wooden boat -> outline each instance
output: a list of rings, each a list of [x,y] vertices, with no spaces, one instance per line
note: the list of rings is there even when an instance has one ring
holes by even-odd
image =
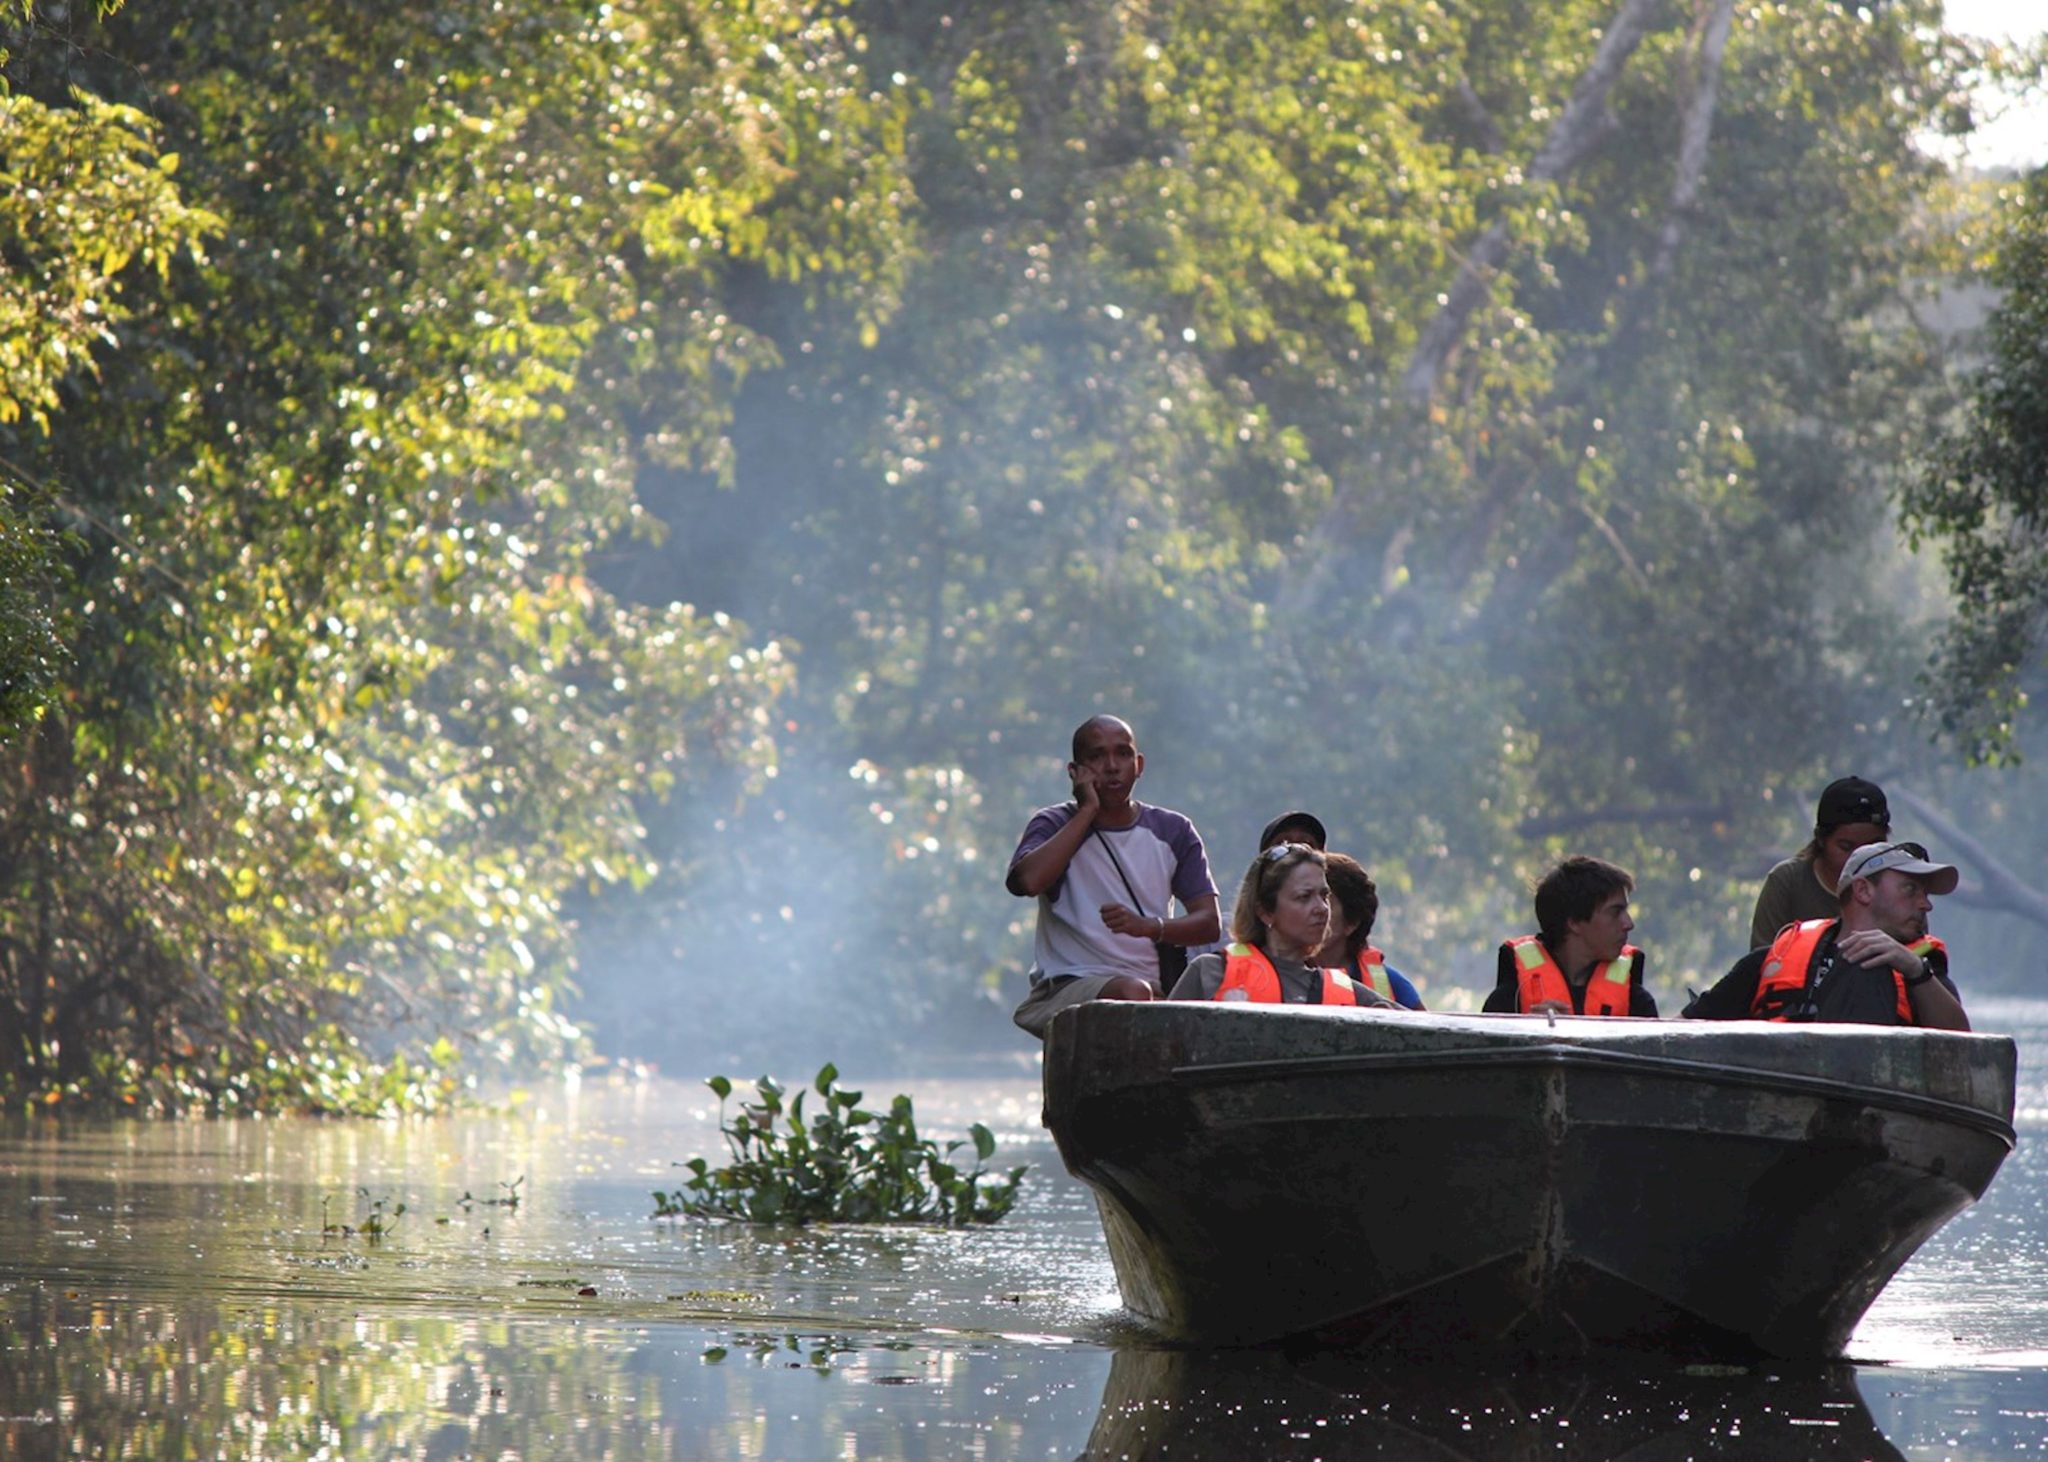
[[[1246,1345],[1295,1337],[1396,1347],[1405,1354],[1489,1346],[1545,1355],[1611,1345],[1683,1354],[1833,1358],[1883,1286],[1922,1242],[1983,1193],[2014,1143],[2015,1044],[2005,1037],[1869,1027],[1429,1014],[1313,1007],[1094,1002],[1059,1014],[1045,1052],[1045,1119],[1070,1170],[1094,1189],[1126,1308],[1175,1341]]]

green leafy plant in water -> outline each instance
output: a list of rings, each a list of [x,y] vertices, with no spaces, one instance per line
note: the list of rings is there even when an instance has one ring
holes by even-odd
[[[728,1121],[724,1106],[734,1087],[722,1074],[706,1081],[720,1099],[720,1129],[734,1160],[715,1170],[700,1156],[680,1165],[690,1173],[678,1190],[654,1193],[657,1217],[730,1217],[759,1223],[858,1222],[911,1222],[957,1226],[998,1221],[1013,1208],[1027,1164],[997,1175],[985,1167],[997,1144],[984,1124],[972,1124],[969,1137],[942,1145],[917,1133],[910,1096],[898,1094],[885,1114],[863,1109],[861,1092],[839,1088],[837,1067],[827,1062],[811,1084],[826,1109],[804,1120],[805,1090],[785,1102],[785,1088],[765,1075],[756,1082],[757,1098]],[[970,1169],[954,1161],[954,1153],[971,1142],[975,1159]]]

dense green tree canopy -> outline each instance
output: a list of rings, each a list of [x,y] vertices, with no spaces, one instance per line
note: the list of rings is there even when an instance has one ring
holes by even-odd
[[[0,205],[0,553],[16,555],[4,610],[0,964],[9,1093],[364,1107],[435,1098],[457,1058],[573,1059],[583,1012],[607,1045],[731,1056],[804,1019],[903,1037],[949,1012],[992,1036],[975,990],[1013,989],[1029,908],[1000,895],[1000,865],[1030,806],[1058,798],[1068,728],[1100,708],[1130,716],[1154,761],[1146,790],[1198,817],[1226,887],[1273,809],[1309,802],[1382,879],[1391,933],[1439,997],[1484,977],[1487,947],[1526,919],[1526,877],[1563,850],[1599,851],[1637,869],[1668,975],[1731,955],[1749,879],[1798,836],[1815,788],[1841,767],[1925,768],[1908,702],[1942,598],[1893,535],[1893,501],[1949,390],[1938,343],[1911,327],[1918,292],[1966,267],[1947,175],[1917,141],[1961,116],[1974,52],[1941,32],[1935,0],[1870,7],[1693,0],[1239,0],[1231,5],[742,3],[216,6],[135,0],[113,15],[10,7],[4,24],[8,197]]]
[[[839,950],[932,975],[905,988],[937,991],[978,953],[1014,983],[1029,909],[985,896],[1031,802],[1056,800],[1067,728],[1097,708],[1129,715],[1153,758],[1152,790],[1206,827],[1226,888],[1272,810],[1308,801],[1389,885],[1388,926],[1444,984],[1486,978],[1491,941],[1527,921],[1526,878],[1563,850],[1602,851],[1642,875],[1667,976],[1734,956],[1751,880],[1798,841],[1817,787],[1843,765],[1911,765],[1921,592],[1892,535],[1890,495],[1942,390],[1939,357],[1907,321],[1921,285],[1956,266],[1952,237],[1924,226],[1948,181],[1915,139],[1954,115],[1966,53],[1939,32],[1934,7],[1276,5],[885,8],[858,11],[873,54],[930,93],[911,136],[923,231],[906,303],[870,352],[802,351],[816,323],[788,320],[784,372],[741,397],[737,499],[701,476],[649,480],[656,510],[706,530],[677,538],[634,582],[716,584],[714,598],[804,647],[781,783],[810,808],[840,787],[852,839],[864,814],[903,877],[871,907],[872,859],[841,858],[744,950],[750,970]],[[729,854],[740,895],[772,904],[791,809],[773,797]],[[1477,239],[1505,240],[1452,329],[1440,325]],[[1634,17],[1632,50],[1596,77],[1606,23]],[[723,944],[714,920],[689,917],[671,948]],[[1449,340],[1420,393],[1413,367],[1429,339]]]
[[[591,554],[646,525],[631,492],[639,460],[720,464],[723,401],[771,352],[719,302],[720,272],[742,266],[827,300],[841,276],[860,280],[865,312],[887,310],[897,98],[861,88],[838,24],[773,4],[699,17],[691,7],[297,6],[251,11],[164,2],[106,17],[40,12],[8,36],[14,115],[67,116],[127,165],[88,200],[128,230],[82,221],[98,253],[17,212],[18,247],[73,259],[82,315],[100,322],[90,371],[37,375],[66,340],[16,357],[11,396],[25,405],[4,446],[15,481],[44,487],[72,535],[68,674],[57,706],[8,758],[0,974],[10,1034],[0,1079],[21,1094],[364,1105],[430,1099],[441,1083],[418,1057],[366,1064],[359,1030],[417,1031],[435,1066],[457,1054],[439,1033],[462,1033],[485,1055],[559,1057],[576,1049],[560,1005],[571,954],[559,898],[587,881],[646,881],[640,817],[688,762],[762,764],[766,705],[786,672],[778,647],[688,604],[622,605],[589,578]],[[79,178],[77,144],[29,137],[55,177]],[[56,386],[82,429],[45,431]],[[116,250],[160,266],[141,279]],[[819,134],[843,144],[807,162]]]
[[[2014,719],[2040,681],[2043,626],[2048,617],[2048,172],[2038,172],[2023,184],[2000,190],[2006,209],[1991,271],[2002,297],[1988,324],[1987,358],[1974,375],[1972,395],[1960,420],[1946,431],[1906,501],[1913,525],[1943,543],[1957,614],[1945,637],[1934,683],[1936,714],[1970,754],[1992,761],[2016,752]]]

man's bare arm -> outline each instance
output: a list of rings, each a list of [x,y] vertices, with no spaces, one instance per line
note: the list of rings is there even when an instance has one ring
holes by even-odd
[[[1142,915],[1120,903],[1109,903],[1102,906],[1100,911],[1106,927],[1121,935],[1186,946],[1214,943],[1221,931],[1217,895],[1211,894],[1198,899],[1182,916],[1175,918],[1162,915]]]
[[[1927,977],[1919,985],[1909,985],[1907,993],[1917,1024],[1923,1027],[1967,1032],[1972,1028],[1966,1013],[1956,997],[1939,978]]]
[[[1220,936],[1219,896],[1214,893],[1195,900],[1181,917],[1166,920],[1163,941],[1186,947],[1214,943]]]
[[[1076,813],[1048,839],[1014,861],[1006,876],[1006,887],[1014,896],[1037,897],[1053,887],[1064,875],[1070,861],[1093,828],[1100,806],[1093,770],[1087,766],[1070,763],[1068,768],[1076,804]]]
[[[1072,858],[1091,831],[1095,820],[1095,807],[1091,805],[1082,808],[1048,839],[1019,858],[1011,866],[1006,879],[1007,891],[1021,897],[1035,897],[1049,890],[1063,877]]]

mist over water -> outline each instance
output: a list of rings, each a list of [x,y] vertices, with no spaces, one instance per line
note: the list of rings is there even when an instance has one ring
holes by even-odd
[[[715,804],[700,800],[658,810],[660,843],[696,851],[683,872],[688,899],[645,918],[641,902],[594,909],[584,975],[582,1012],[601,1051],[654,1065],[674,1076],[800,1071],[806,1076],[829,1059],[846,1068],[940,1070],[974,1056],[1014,1062],[1034,1053],[1005,1038],[1015,1033],[985,978],[981,950],[1011,934],[999,921],[1030,916],[1029,903],[1012,910],[999,884],[1009,848],[994,857],[963,836],[964,816],[926,810],[938,788],[909,799],[868,779],[879,774],[812,747],[800,734],[788,740],[776,775],[755,793]],[[1014,977],[1019,984],[1029,957],[1028,923]]]
[[[734,783],[719,795],[682,798],[651,811],[656,846],[676,850],[672,869],[648,896],[612,896],[585,909],[583,998],[573,1009],[605,1056],[648,1063],[675,1077],[813,1072],[820,1064],[941,1072],[979,1061],[989,1070],[1036,1059],[1037,1044],[1011,1025],[1008,1012],[1026,989],[1035,901],[1011,897],[1001,884],[1015,837],[1035,808],[1062,799],[1064,748],[1025,759],[1004,800],[960,773],[957,786],[904,788],[899,774],[848,753],[844,737],[786,733],[776,775],[750,791]],[[1396,857],[1375,861],[1372,804],[1285,769],[1247,769],[1260,801],[1248,802],[1173,767],[1194,758],[1199,729],[1182,722],[1149,744],[1142,798],[1191,813],[1204,834],[1228,927],[1230,901],[1265,818],[1289,807],[1310,807],[1328,823],[1333,850],[1360,849],[1382,890],[1375,940],[1437,1008],[1474,1008],[1494,984],[1494,941],[1535,928],[1525,876],[1503,861],[1466,886],[1463,927],[1491,927],[1491,935],[1460,939],[1431,899],[1431,866]],[[1894,834],[1923,837],[1965,865],[1963,893],[1936,901],[1931,928],[1947,942],[1965,1000],[2048,984],[2048,938],[2039,927],[1970,896],[1971,867],[1901,812]],[[1683,923],[1663,880],[1641,880],[1632,904],[1660,1007],[1670,1017],[1744,953],[1754,881],[1730,876],[1726,911],[1707,928]],[[2006,775],[2022,798],[2039,777],[2032,766]]]
[[[1613,100],[1638,146],[1602,150],[1502,264],[1499,308],[1476,312],[1426,404],[1398,386],[1457,271],[1455,250],[1522,181],[1516,169],[1457,174],[1505,145],[1463,112],[1423,106],[1440,58],[1505,116],[1530,112],[1517,67],[1440,17],[1364,66],[1336,25],[1276,44],[1235,9],[1211,32],[1105,12],[939,18],[918,8],[862,12],[873,58],[937,86],[906,156],[919,233],[900,302],[871,337],[849,309],[739,274],[731,313],[777,356],[737,384],[716,470],[646,464],[635,485],[670,537],[611,554],[603,578],[626,599],[714,606],[784,652],[796,678],[766,712],[779,754],[772,782],[702,775],[644,814],[666,873],[650,895],[582,909],[582,1014],[606,1051],[679,1067],[1031,1051],[1005,1017],[1026,986],[1032,906],[1002,891],[1003,864],[1033,809],[1063,799],[1071,727],[1103,711],[1129,719],[1150,762],[1138,796],[1193,817],[1226,901],[1269,816],[1306,806],[1381,884],[1380,945],[1442,1005],[1483,997],[1499,940],[1530,929],[1529,886],[1560,855],[1590,852],[1629,867],[1651,984],[1671,1011],[1741,956],[1757,882],[1807,837],[1819,787],[1851,769],[1919,789],[2026,882],[2048,852],[2034,807],[2048,799],[2033,765],[1971,770],[1922,716],[1928,651],[1949,615],[1937,550],[1902,538],[1891,493],[1911,449],[1897,433],[1939,394],[1921,342],[1861,297],[1868,281],[1913,275],[1923,185],[1910,144],[1866,115],[1869,95],[1928,105],[1883,49],[1816,12],[1795,45],[1838,48],[1858,66],[1792,107],[1776,97],[1786,36],[1736,38],[1696,217],[1677,218],[1680,274],[1655,282],[1656,226],[1669,213],[1682,86],[1653,70]],[[2013,989],[2048,972],[2048,928],[1955,899],[1936,910],[1966,989]],[[1244,67],[1209,85],[1209,53],[1241,44]],[[1267,97],[1309,98],[1315,127],[1269,111]],[[1858,209],[1856,230],[1819,226],[1830,200]],[[1902,812],[1895,830],[1954,850]],[[1325,154],[1322,125],[1359,141]]]

